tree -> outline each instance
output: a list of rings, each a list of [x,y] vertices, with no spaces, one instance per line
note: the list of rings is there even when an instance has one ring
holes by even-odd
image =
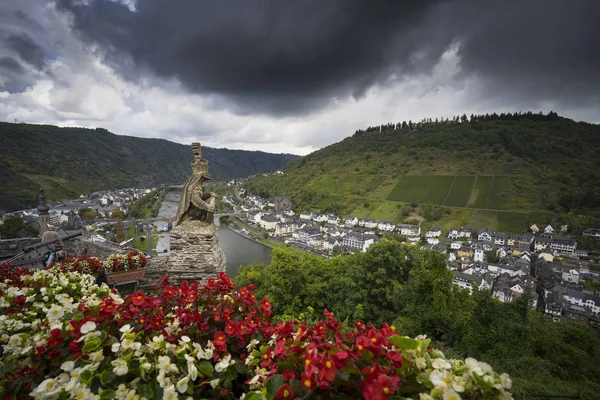
[[[111,214],[111,218],[124,219],[125,216],[122,210],[120,209],[114,209]]]
[[[83,207],[78,210],[78,214],[81,219],[88,220],[92,220],[97,218],[97,214],[92,208],[88,207]]]
[[[27,234],[28,230],[26,225],[23,220],[19,216],[11,215],[7,217],[2,225],[0,225],[0,239],[9,239],[21,237]]]

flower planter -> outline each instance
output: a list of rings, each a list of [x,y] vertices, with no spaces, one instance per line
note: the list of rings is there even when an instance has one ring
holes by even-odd
[[[145,268],[138,269],[127,271],[123,271],[113,272],[107,273],[107,280],[109,285],[122,283],[126,282],[130,282],[137,281],[144,278],[145,272]]]

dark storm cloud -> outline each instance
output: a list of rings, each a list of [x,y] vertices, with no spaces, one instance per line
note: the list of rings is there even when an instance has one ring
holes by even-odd
[[[22,73],[25,71],[24,70],[20,63],[13,58],[11,57],[1,57],[0,60],[0,68],[2,68],[12,72]]]
[[[459,53],[463,79],[476,76],[483,88],[483,97],[520,102],[526,107],[529,102],[558,101],[567,106],[600,103],[600,24],[596,21],[600,13],[600,0],[455,1],[345,0],[262,1],[138,0],[134,10],[114,0],[57,0],[58,8],[73,14],[73,25],[87,41],[95,43],[120,74],[130,79],[142,78],[145,70],[161,77],[178,78],[191,92],[219,94],[219,102],[238,113],[259,111],[271,114],[301,112],[320,107],[332,98],[350,95],[359,96],[375,83],[385,83],[391,74],[401,78],[429,71],[451,44],[460,42]]]
[[[431,66],[437,54],[412,61],[410,56],[420,45],[414,30],[427,14],[431,1],[324,1],[320,0],[286,1],[206,1],[192,0],[173,2],[146,0],[137,2],[135,12],[122,4],[112,1],[91,1],[88,5],[70,0],[59,0],[58,6],[73,13],[75,26],[87,39],[102,45],[109,61],[120,66],[120,72],[128,76],[134,67],[139,75],[139,68],[146,68],[162,77],[178,77],[191,91],[219,94],[234,98],[255,111],[266,105],[267,109],[315,106],[315,100],[337,95],[360,94],[378,80],[399,67],[415,69],[416,65]]]
[[[20,57],[24,61],[35,67],[39,70],[43,68],[45,61],[45,54],[41,47],[33,41],[31,37],[25,33],[19,33],[17,34],[11,34],[7,37],[6,42],[9,48],[15,51]]]
[[[600,13],[600,1],[589,0],[564,1],[560,0],[506,1],[489,3],[475,2],[454,3],[454,8],[447,4],[439,10],[443,15],[438,19],[449,24],[454,20],[464,20],[457,28],[458,37],[463,41],[459,53],[464,74],[476,74],[484,80],[489,93],[507,99],[513,97],[524,101],[549,100],[561,102],[565,106],[594,102],[600,103],[600,24],[598,20]]]

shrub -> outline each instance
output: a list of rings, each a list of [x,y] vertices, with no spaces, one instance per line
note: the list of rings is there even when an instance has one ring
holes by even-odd
[[[256,300],[252,284],[235,291],[230,279],[223,273],[203,286],[196,282],[173,287],[164,277],[154,296],[138,292],[123,298],[105,285],[95,286],[93,276],[56,269],[39,271],[15,270],[3,265],[0,269],[0,307],[4,315],[0,320],[0,339],[4,346],[0,358],[0,396],[15,398],[30,396],[40,399],[61,398],[93,399],[130,398],[164,399],[199,398],[290,399],[297,397],[388,399],[392,396],[419,396],[438,399],[462,396],[469,398],[510,399],[511,382],[507,374],[498,375],[486,364],[473,359],[449,360],[424,337],[413,339],[398,335],[393,326],[383,325],[380,329],[357,322],[352,329],[337,321],[331,313],[325,311],[326,319],[312,324],[294,321],[273,322],[269,299]]]

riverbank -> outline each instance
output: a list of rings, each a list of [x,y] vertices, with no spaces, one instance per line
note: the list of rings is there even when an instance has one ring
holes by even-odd
[[[234,216],[233,218],[228,218],[222,222],[228,226],[231,231],[247,239],[255,242],[271,249],[283,249],[300,253],[301,254],[308,254],[321,255],[301,249],[274,238],[264,238],[263,233],[252,227],[245,224]]]

